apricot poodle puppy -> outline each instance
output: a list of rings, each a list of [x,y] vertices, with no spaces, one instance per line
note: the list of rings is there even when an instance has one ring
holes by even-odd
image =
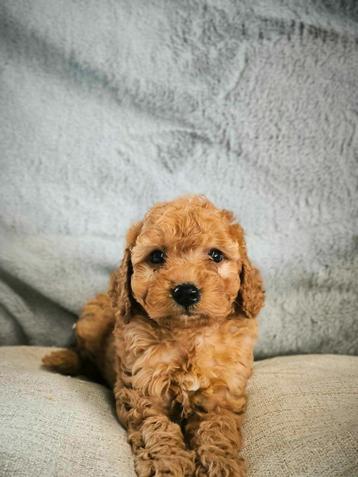
[[[246,400],[245,388],[253,366],[253,348],[257,332],[256,317],[264,303],[264,294],[260,272],[249,262],[243,230],[230,211],[217,209],[204,195],[190,195],[168,202],[158,203],[138,222],[129,229],[123,258],[118,270],[113,273],[107,292],[99,295],[85,306],[76,327],[77,346],[72,350],[57,351],[43,358],[44,366],[63,373],[76,374],[83,372],[87,362],[94,363],[108,383],[113,387],[119,421],[126,428],[135,458],[135,468],[138,476],[185,476],[238,477],[245,475],[244,461],[239,457],[241,422]]]

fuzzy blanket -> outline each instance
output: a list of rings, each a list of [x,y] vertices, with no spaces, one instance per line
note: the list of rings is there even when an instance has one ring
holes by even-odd
[[[217,205],[233,210],[247,232],[248,249],[254,262],[262,269],[266,287],[267,304],[260,318],[261,334],[256,357],[295,353],[354,353],[358,352],[357,282],[358,32],[358,2],[323,0],[170,1],[158,0],[138,1],[2,0],[0,6],[0,331],[2,344],[64,345],[70,340],[71,326],[85,300],[107,287],[108,275],[120,261],[125,231],[156,201],[174,198],[181,193],[204,193]]]

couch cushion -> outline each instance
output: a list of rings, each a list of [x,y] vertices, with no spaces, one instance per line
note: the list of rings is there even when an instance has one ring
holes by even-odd
[[[273,358],[256,363],[255,372],[248,389],[249,401],[244,429],[245,443],[244,453],[249,463],[250,475],[257,477],[317,476],[332,477],[344,476],[349,477],[358,476],[358,357],[329,355],[304,355]]]
[[[115,475],[125,477],[134,476],[131,453],[123,430],[116,420],[111,392],[102,386],[77,378],[63,377],[40,368],[40,358],[49,349],[37,347],[2,347],[0,351],[0,475],[22,476],[91,477]],[[358,475],[358,427],[357,423],[358,409],[357,391],[358,387],[358,357],[323,355],[306,355],[275,358],[255,363],[254,375],[249,385],[249,402],[244,428],[245,445],[243,451],[248,463],[249,474],[256,477],[319,476],[325,477]]]
[[[67,377],[48,372],[40,368],[40,360],[49,348],[33,347],[2,347],[0,353],[0,475],[35,477],[64,477],[75,476],[80,477],[135,476],[130,449],[126,441],[126,434],[115,418],[111,391],[100,385],[82,379]]]

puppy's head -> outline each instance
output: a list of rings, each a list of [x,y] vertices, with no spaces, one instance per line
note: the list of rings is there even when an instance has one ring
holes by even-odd
[[[201,320],[222,320],[235,313],[240,313],[250,318],[255,317],[263,306],[264,294],[260,272],[251,265],[247,254],[243,231],[230,211],[217,209],[204,195],[182,196],[174,201],[156,204],[145,216],[144,220],[133,225],[128,231],[126,248],[119,270],[113,274],[110,289],[113,305],[125,321],[129,321],[134,307],[139,305],[145,311],[149,318],[160,324],[189,326]]]

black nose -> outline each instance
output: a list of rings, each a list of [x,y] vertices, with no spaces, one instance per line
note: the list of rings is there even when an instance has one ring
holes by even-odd
[[[200,292],[198,288],[192,284],[187,283],[185,284],[181,284],[172,289],[172,295],[175,301],[182,306],[187,307],[193,305],[199,301],[200,297]]]

